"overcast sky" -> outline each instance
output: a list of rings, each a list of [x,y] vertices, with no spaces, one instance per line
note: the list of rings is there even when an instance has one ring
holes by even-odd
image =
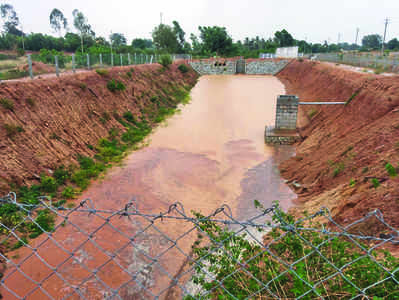
[[[76,8],[80,10],[85,14],[97,35],[109,37],[110,31],[124,33],[129,42],[134,38],[139,37],[150,38],[152,29],[160,22],[160,15],[162,11],[164,23],[170,24],[173,20],[177,20],[185,32],[188,39],[190,33],[198,34],[198,26],[225,26],[234,40],[258,36],[266,38],[271,37],[276,30],[286,29],[297,39],[306,39],[311,42],[321,42],[328,40],[333,43],[337,42],[339,33],[341,33],[341,41],[354,42],[356,33],[356,27],[360,28],[360,40],[363,35],[374,33],[383,34],[385,18],[390,18],[391,22],[388,26],[387,40],[399,36],[399,0],[336,0],[332,1],[312,0],[167,0],[14,0],[6,1],[0,0],[0,3],[9,3],[13,5],[19,16],[25,32],[33,32],[52,33],[49,23],[49,14],[53,8],[58,8],[65,14],[72,25],[72,10]]]

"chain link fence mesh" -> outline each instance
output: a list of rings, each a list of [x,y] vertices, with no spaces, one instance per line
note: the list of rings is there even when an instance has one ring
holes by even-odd
[[[324,208],[312,215],[296,219],[282,212],[277,205],[265,209],[258,202],[259,214],[243,220],[236,219],[228,206],[223,206],[206,216],[196,212],[186,212],[181,204],[175,203],[164,212],[154,214],[134,199],[119,209],[107,210],[95,207],[95,202],[87,198],[73,207],[61,205],[43,197],[34,204],[17,202],[16,195],[12,193],[0,199],[0,209],[20,213],[12,221],[5,218],[0,219],[2,272],[1,293],[4,299],[374,299],[399,299],[399,262],[397,257],[399,246],[399,231],[385,222],[382,214],[375,210],[352,224],[342,226],[333,219],[328,209]]]

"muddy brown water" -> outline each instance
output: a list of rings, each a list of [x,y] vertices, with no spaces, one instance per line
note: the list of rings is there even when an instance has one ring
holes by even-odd
[[[293,147],[286,146],[276,147],[266,146],[264,142],[264,129],[266,124],[273,124],[276,96],[285,92],[283,84],[274,76],[232,76],[202,76],[191,94],[191,103],[181,107],[181,111],[162,124],[150,137],[147,146],[130,154],[120,167],[116,167],[109,171],[105,178],[92,184],[79,200],[91,198],[95,207],[99,209],[120,210],[134,197],[140,211],[151,214],[167,210],[172,203],[180,202],[188,215],[192,209],[207,215],[224,204],[229,205],[234,216],[245,221],[256,214],[253,203],[256,198],[266,207],[271,206],[274,200],[279,200],[283,208],[288,208],[295,196],[280,177],[277,167],[279,163],[293,154]],[[179,278],[177,290],[170,294],[167,288],[186,260],[196,235],[195,231],[183,235],[194,226],[188,222],[167,220],[155,224],[159,232],[144,218],[134,217],[130,219],[113,217],[106,226],[99,215],[73,213],[69,218],[70,223],[57,229],[52,240],[42,236],[30,243],[38,249],[37,254],[28,249],[21,249],[12,254],[15,262],[20,263],[23,274],[10,265],[5,276],[5,285],[19,296],[31,299],[63,298],[76,299],[83,297],[90,299],[102,299],[109,296],[109,287],[118,290],[122,299],[147,299],[156,296],[174,298],[180,297],[179,290],[184,290],[188,275]],[[3,288],[2,293],[5,299],[14,299],[13,294]],[[38,257],[41,256],[48,264],[57,267],[56,273]],[[40,289],[31,279],[43,282]],[[130,236],[135,236],[135,242],[129,242]],[[117,253],[112,258],[107,253]],[[96,269],[98,273],[94,275],[90,272]],[[143,234],[139,230],[148,227]],[[133,282],[131,274],[137,275]],[[88,233],[94,233],[89,239]]]

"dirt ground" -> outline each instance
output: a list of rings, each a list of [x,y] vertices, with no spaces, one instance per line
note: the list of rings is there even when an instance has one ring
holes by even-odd
[[[399,76],[389,77],[371,74],[362,74],[325,63],[306,61],[293,61],[278,76],[286,86],[287,93],[299,95],[301,100],[334,101],[348,101],[347,105],[333,106],[301,106],[300,111],[300,132],[304,139],[297,147],[297,155],[281,164],[280,168],[283,176],[291,183],[295,183],[299,207],[296,211],[316,211],[322,206],[328,207],[337,221],[347,224],[376,209],[382,212],[386,221],[395,227],[399,228],[399,176],[390,177],[385,167],[389,163],[398,170],[399,164]],[[380,186],[375,189],[372,183],[373,177],[379,181]],[[368,224],[367,232],[380,230]]]
[[[36,183],[42,173],[51,174],[56,167],[76,162],[76,154],[94,156],[95,151],[89,149],[88,145],[96,145],[100,138],[106,137],[110,129],[114,127],[123,130],[122,125],[112,116],[116,114],[121,115],[129,109],[135,116],[141,115],[140,111],[151,104],[150,97],[164,93],[165,89],[173,85],[179,86],[195,84],[197,76],[193,70],[183,75],[177,68],[178,64],[171,65],[169,69],[162,71],[159,64],[148,65],[134,66],[131,79],[127,75],[131,67],[120,67],[109,69],[107,75],[101,76],[94,71],[88,71],[72,75],[64,75],[59,78],[50,77],[0,83],[0,99],[6,99],[14,103],[12,109],[0,105],[0,163],[0,193],[4,194],[10,190],[10,184],[21,185]],[[122,82],[126,85],[126,91],[113,93],[107,89],[107,84],[112,78]],[[13,132],[5,130],[5,124],[18,129]],[[104,115],[111,117],[104,122]]]

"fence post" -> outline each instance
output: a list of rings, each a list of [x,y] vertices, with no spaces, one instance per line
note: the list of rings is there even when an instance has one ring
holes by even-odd
[[[33,79],[33,72],[32,63],[31,56],[29,53],[27,56],[28,60],[28,64],[29,74],[30,78]]]
[[[114,60],[113,53],[111,53],[111,65],[113,68],[114,64]]]
[[[56,54],[54,58],[55,58],[55,59],[56,76],[59,77],[60,73],[59,75],[59,68],[58,57]]]
[[[102,59],[102,55],[100,52],[99,57],[100,65],[102,68],[103,64]]]
[[[75,67],[75,54],[72,54],[72,68],[74,74],[76,72]]]
[[[87,62],[87,67],[89,71],[90,69],[90,59],[89,54],[86,54]]]
[[[131,62],[130,53],[128,53],[128,65],[131,65]]]
[[[120,66],[123,66],[123,56],[121,52],[120,55]]]
[[[154,63],[153,62],[153,55],[151,55],[150,64]]]

